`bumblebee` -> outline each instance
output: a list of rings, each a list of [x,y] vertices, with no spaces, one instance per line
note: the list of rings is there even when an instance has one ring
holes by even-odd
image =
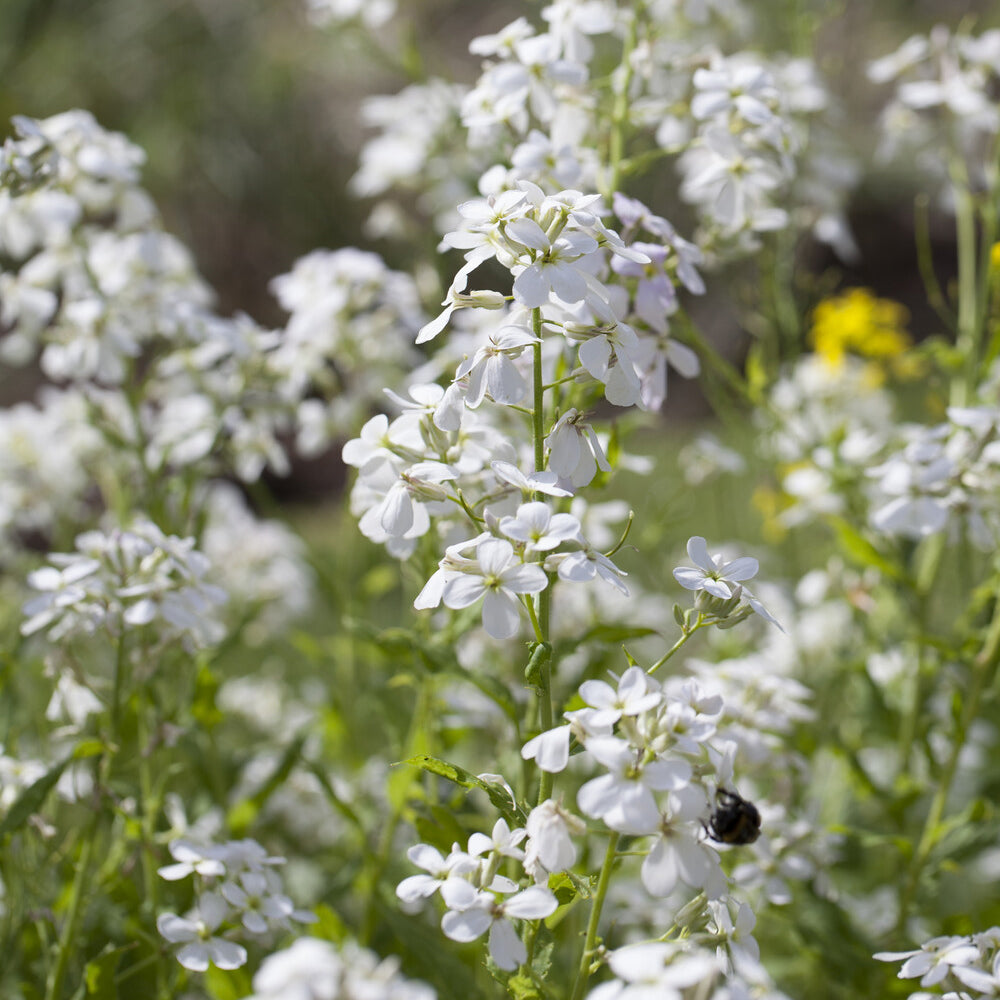
[[[736,793],[720,788],[716,794],[718,803],[705,827],[707,833],[716,842],[734,845],[747,845],[757,840],[760,834],[761,818],[756,806]]]

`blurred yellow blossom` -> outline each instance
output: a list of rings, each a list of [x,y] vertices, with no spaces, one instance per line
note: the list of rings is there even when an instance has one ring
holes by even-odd
[[[912,344],[905,327],[909,313],[903,305],[891,300],[878,298],[866,288],[853,288],[839,295],[824,299],[814,310],[811,334],[815,350],[832,367],[840,367],[847,352],[875,359],[889,359],[904,353]]]

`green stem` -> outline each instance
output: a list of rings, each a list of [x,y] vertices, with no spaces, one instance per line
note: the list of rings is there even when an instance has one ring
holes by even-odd
[[[157,862],[154,849],[155,822],[159,812],[159,797],[155,794],[150,762],[151,742],[146,715],[147,708],[140,693],[137,709],[137,741],[141,815],[143,881],[145,894],[144,902],[151,914],[152,921],[155,921],[158,909],[158,891]],[[158,962],[154,968],[156,997],[163,997],[164,990],[162,965]]]
[[[532,329],[538,340],[533,346],[533,439],[535,470],[542,471],[545,466],[545,432],[544,389],[542,355],[542,317],[540,307],[532,310]],[[538,685],[538,713],[541,730],[546,731],[552,728],[554,711],[551,687],[552,660],[548,658],[542,663]],[[532,613],[532,622],[539,642],[548,642],[550,633],[552,578],[550,577],[548,585],[539,595],[537,617]],[[550,772],[541,771],[539,782],[539,803],[550,797],[554,778]],[[533,499],[541,498],[535,493]]]
[[[976,239],[975,203],[964,177],[964,167],[953,167],[953,187],[955,199],[958,264],[958,308],[956,345],[963,359],[962,374],[952,380],[950,398],[952,405],[964,406],[969,404],[974,387],[978,368],[979,339],[977,277],[979,266]]]
[[[957,724],[949,755],[941,772],[940,778],[928,811],[917,847],[912,857],[900,901],[898,929],[903,931],[916,893],[920,876],[937,841],[939,829],[961,753],[964,749],[968,731],[978,715],[983,694],[1000,660],[1000,596],[998,596],[985,644],[973,662],[971,677],[966,691],[962,713]]]
[[[925,539],[914,560],[916,567],[915,615],[917,624],[917,663],[910,689],[910,701],[900,727],[899,744],[901,759],[905,762],[914,744],[924,705],[924,680],[929,668],[928,654],[930,650],[927,637],[931,634],[930,614],[931,606],[930,596],[942,562],[945,550],[945,537],[943,532]]]
[[[633,76],[633,63],[631,55],[637,44],[638,22],[638,14],[631,18],[624,41],[621,59],[619,64],[622,68],[620,86],[615,96],[612,118],[612,128],[609,140],[609,164],[608,187],[603,193],[609,204],[612,195],[619,187],[624,156],[625,134],[629,119],[630,106],[629,93]]]
[[[407,798],[406,789],[400,789],[389,816],[383,827],[376,851],[370,855],[365,910],[358,938],[360,943],[365,946],[370,945],[378,926],[378,911],[379,893],[384,874],[392,857],[396,830],[401,820]],[[421,683],[406,742],[406,757],[412,757],[419,753],[429,752],[431,748],[427,746],[428,718],[431,700],[428,688],[429,681],[425,678]]]
[[[541,341],[542,329],[541,308],[534,308],[532,312],[532,330],[538,340],[533,346],[533,404],[532,419],[534,454],[535,471],[540,472],[544,470],[545,463],[544,446],[545,433],[544,414],[544,390]],[[537,491],[532,497],[535,501],[541,498]]]
[[[96,811],[88,830],[85,834],[71,891],[69,907],[59,940],[56,960],[46,984],[45,1000],[60,1000],[71,954],[81,918],[86,885],[90,878],[93,853],[99,814]]]
[[[694,625],[684,631],[680,637],[668,651],[654,664],[648,669],[647,673],[652,674],[670,660],[676,652],[684,646],[691,637],[701,626],[703,617],[699,612],[699,616]]]
[[[611,833],[604,861],[599,876],[598,884],[590,912],[583,951],[576,981],[570,1000],[582,1000],[591,972],[591,964],[595,950],[601,913],[608,889],[612,870],[617,856],[617,847],[620,835],[616,832]]]

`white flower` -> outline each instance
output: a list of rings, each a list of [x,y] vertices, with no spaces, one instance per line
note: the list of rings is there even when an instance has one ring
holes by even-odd
[[[594,725],[612,725],[624,715],[635,716],[654,708],[662,703],[662,693],[656,681],[649,677],[641,667],[633,665],[627,669],[618,682],[617,690],[605,682],[598,680],[587,680],[580,685],[579,694],[587,704],[596,709],[590,721]]]
[[[556,473],[545,471],[534,471],[526,475],[510,462],[496,460],[491,463],[491,467],[497,478],[519,488],[525,493],[539,492],[554,496],[572,496],[571,492],[556,485],[557,479]]]
[[[473,942],[489,929],[489,948],[491,956],[498,967],[506,971],[513,971],[527,960],[527,951],[508,918],[538,920],[551,915],[559,905],[556,898],[548,889],[540,886],[533,886],[505,900],[498,902],[491,892],[475,892],[463,910],[449,909],[442,918],[442,930],[450,939],[461,942]]]
[[[651,895],[661,897],[669,896],[680,882],[692,888],[703,889],[710,899],[719,898],[726,890],[726,878],[721,869],[718,853],[700,838],[699,815],[704,807],[704,797],[694,785],[685,790],[691,794],[672,794],[668,796],[668,808],[662,819],[659,838],[643,862],[641,872],[643,884]]]
[[[593,377],[605,385],[605,398],[615,406],[630,406],[639,401],[641,386],[636,363],[636,355],[639,349],[638,336],[632,328],[622,323],[616,323],[613,327],[590,337],[579,346],[579,361]]]
[[[587,544],[583,550],[566,554],[556,554],[546,559],[546,570],[558,569],[559,579],[575,582],[588,582],[599,577],[627,596],[629,591],[622,579],[627,574],[621,570],[607,557]]]
[[[711,984],[719,978],[722,971],[716,958],[705,951],[683,952],[676,943],[658,942],[640,942],[610,952],[608,963],[617,980],[599,986],[588,994],[588,1000],[681,1000],[683,990],[701,984],[695,994],[709,996]]]
[[[640,834],[653,832],[659,826],[660,816],[652,791],[683,789],[691,778],[691,768],[687,761],[655,759],[644,763],[639,753],[622,740],[612,737],[596,737],[587,742],[587,751],[610,772],[588,781],[579,791],[577,801],[582,812],[589,817],[601,819],[611,828],[624,833]]]
[[[906,952],[878,952],[873,957],[878,961],[893,961],[904,960],[897,977],[903,979],[920,977],[920,985],[926,987],[934,986],[942,982],[954,966],[964,966],[977,962],[980,958],[978,949],[969,937],[944,936],[931,939],[922,945],[920,949]]]
[[[451,579],[443,587],[442,602],[451,609],[463,609],[483,598],[482,622],[487,633],[497,639],[511,638],[517,631],[520,619],[520,606],[516,595],[540,593],[548,584],[548,579],[541,565],[519,561],[510,542],[503,539],[489,538],[479,544],[476,551],[476,566]]]
[[[528,387],[524,377],[512,360],[519,357],[526,347],[538,342],[538,338],[529,331],[517,326],[506,326],[490,336],[488,345],[478,349],[474,355],[461,363],[456,372],[456,380],[469,376],[466,404],[471,408],[477,408],[487,396],[498,404],[507,405],[519,402],[527,392]]]
[[[538,768],[551,773],[559,773],[568,765],[570,740],[574,735],[583,746],[589,737],[598,735],[607,736],[611,734],[611,725],[595,725],[592,720],[597,713],[594,709],[586,708],[563,714],[568,721],[567,725],[559,726],[541,733],[526,742],[521,751],[522,759],[534,759]]]
[[[395,893],[403,902],[412,903],[429,897],[438,891],[447,880],[464,876],[477,870],[477,862],[467,853],[458,849],[456,844],[446,859],[433,845],[419,844],[410,847],[407,852],[407,856],[414,865],[425,870],[428,874],[409,876],[399,883]]]
[[[576,860],[577,852],[572,836],[584,836],[586,827],[582,820],[566,810],[560,803],[552,799],[548,799],[536,806],[529,815],[526,822],[526,829],[529,840],[526,851],[525,868],[530,870],[532,860],[537,859],[549,873],[571,869]]]
[[[681,586],[690,591],[704,590],[710,594],[723,600],[728,600],[736,594],[738,585],[744,581],[752,578],[757,574],[759,567],[757,560],[751,557],[742,557],[722,564],[719,556],[714,557],[709,554],[705,539],[700,536],[693,536],[687,541],[687,553],[698,568],[680,567],[673,570],[674,577]]]
[[[218,893],[204,893],[192,918],[183,918],[171,913],[161,914],[157,919],[157,927],[161,935],[170,943],[183,944],[176,956],[181,965],[192,971],[205,972],[211,963],[221,969],[228,970],[239,968],[247,962],[247,952],[242,946],[214,935],[214,931],[225,921],[229,914],[229,906]]]
[[[611,468],[601,444],[593,428],[575,408],[571,408],[563,414],[552,428],[545,440],[545,445],[549,450],[548,466],[562,479],[566,479],[575,487],[587,486],[599,470],[608,472]]]
[[[225,866],[220,857],[220,849],[215,845],[200,846],[182,839],[173,841],[169,845],[169,849],[177,864],[161,867],[158,871],[159,876],[171,882],[195,873],[203,877],[213,877],[225,874]]]
[[[498,529],[510,539],[523,544],[525,554],[536,552],[548,552],[565,542],[579,538],[581,529],[578,519],[567,513],[554,513],[546,503],[539,501],[521,504],[515,516],[507,516],[501,519]]]
[[[701,120],[721,116],[733,109],[747,121],[759,125],[770,121],[774,117],[769,105],[777,100],[778,93],[771,76],[764,67],[750,63],[719,59],[713,61],[711,69],[699,68],[695,72],[692,80],[697,91],[691,100],[691,112],[694,118]]]
[[[228,880],[221,885],[220,892],[227,902],[236,910],[243,925],[251,934],[264,935],[273,926],[287,928],[289,919],[308,918],[312,915],[297,912],[291,899],[280,891],[280,880],[273,872],[245,871],[239,874],[236,880]]]
[[[523,860],[524,852],[518,845],[524,840],[526,833],[525,828],[518,828],[512,831],[506,821],[501,817],[496,822],[490,836],[480,832],[475,832],[470,836],[468,844],[468,853],[472,858],[477,858],[486,853]]]

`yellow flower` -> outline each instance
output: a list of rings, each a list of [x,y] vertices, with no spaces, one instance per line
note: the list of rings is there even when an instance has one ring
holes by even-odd
[[[877,298],[866,288],[852,288],[840,295],[825,299],[814,309],[811,335],[815,349],[831,367],[840,367],[846,352],[881,360],[897,357],[909,348],[911,341],[905,329],[909,313],[904,306],[891,300]]]

